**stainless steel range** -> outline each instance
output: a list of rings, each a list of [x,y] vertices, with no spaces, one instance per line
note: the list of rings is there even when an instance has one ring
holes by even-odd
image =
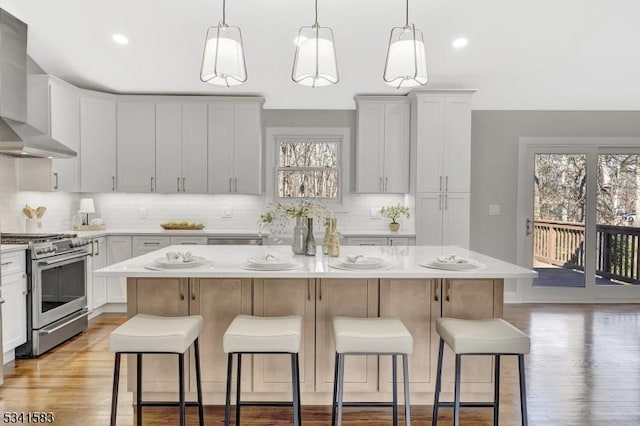
[[[86,329],[88,324],[87,292],[86,288],[87,258],[90,253],[88,240],[67,234],[11,234],[1,233],[0,240],[3,244],[28,244],[27,257],[27,342],[16,349],[16,357],[36,357]]]

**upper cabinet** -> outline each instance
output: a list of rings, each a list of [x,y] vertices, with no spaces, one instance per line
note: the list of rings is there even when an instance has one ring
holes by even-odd
[[[470,191],[471,111],[470,101],[473,91],[453,91],[449,92],[412,92],[412,107],[413,136],[416,141],[415,161],[416,167],[416,192],[440,192],[465,193]]]
[[[408,193],[409,191],[410,104],[405,96],[357,96],[356,100],[357,106],[357,137],[356,160],[356,193]]]
[[[152,99],[129,97],[119,98],[117,105],[117,188],[119,192],[128,192],[147,193],[156,191],[155,158],[156,126],[156,106]]]
[[[208,193],[215,193],[262,194],[262,188],[262,98],[255,98],[231,101],[222,101],[210,103],[208,107]]]
[[[207,193],[207,103],[197,103],[160,102],[156,104],[156,162],[157,192],[168,193]]]
[[[62,81],[48,75],[28,75],[28,123],[35,127],[78,153],[78,157],[51,160],[46,162],[27,163],[22,165],[25,170],[21,170],[20,189],[24,190],[47,191],[61,191],[74,192],[79,191],[80,173],[79,159],[80,153],[80,121],[78,89]],[[30,176],[31,165],[38,169]]]
[[[113,192],[117,190],[116,185],[116,97],[112,95],[89,91],[80,91],[80,192]]]

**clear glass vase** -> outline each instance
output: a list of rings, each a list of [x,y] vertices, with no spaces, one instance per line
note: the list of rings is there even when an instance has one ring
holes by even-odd
[[[304,255],[306,250],[305,241],[306,243],[306,234],[307,230],[305,224],[305,217],[296,217],[296,223],[293,230],[292,250],[294,254],[299,255]]]

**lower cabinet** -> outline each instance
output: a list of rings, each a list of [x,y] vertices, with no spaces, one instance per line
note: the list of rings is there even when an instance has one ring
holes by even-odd
[[[107,302],[107,278],[103,276],[99,276],[93,275],[93,272],[106,266],[107,261],[106,260],[107,255],[106,244],[106,237],[100,237],[91,240],[91,271],[87,272],[92,274],[91,282],[87,282],[88,287],[91,286],[92,291],[91,298],[90,309],[96,309],[106,304]]]
[[[132,250],[132,236],[109,236],[107,239],[107,265],[110,265],[127,260],[133,257]],[[107,303],[126,303],[127,299],[126,288],[126,282],[124,278],[114,277],[107,277]]]
[[[200,338],[203,390],[206,394],[214,394],[214,402],[219,403],[225,390],[227,357],[222,348],[223,334],[237,314],[265,316],[300,315],[303,320],[303,334],[299,356],[301,387],[302,392],[330,395],[333,389],[335,351],[332,320],[336,316],[367,317],[395,317],[401,319],[413,336],[414,348],[409,358],[411,392],[423,396],[414,403],[431,403],[428,395],[434,392],[439,338],[435,330],[435,320],[441,316],[464,318],[489,318],[502,316],[503,280],[461,279],[237,279],[233,278],[181,279],[160,278],[156,279],[129,278],[127,291],[129,316],[141,313],[171,316],[198,314],[204,316],[204,326]],[[243,360],[242,390],[258,400],[280,394],[286,399],[290,394],[291,369],[288,356],[244,355]],[[347,356],[345,370],[345,393],[391,392],[391,361],[389,356]],[[177,360],[175,356],[145,356],[143,361],[144,392],[176,392]],[[483,393],[492,391],[493,361],[487,357],[464,357],[461,390]],[[442,390],[449,393],[453,388],[453,356],[447,348]],[[188,389],[195,393],[196,386],[192,350],[188,358]],[[130,356],[129,390],[135,390],[135,358]],[[402,378],[401,359],[398,378]]]
[[[0,287],[0,296],[6,301],[2,306],[2,352],[12,352],[18,346],[26,342],[27,334],[27,320],[26,316],[27,308],[26,302],[27,286],[26,273],[22,272],[5,275],[2,275],[2,280]],[[13,358],[4,360],[10,362]]]

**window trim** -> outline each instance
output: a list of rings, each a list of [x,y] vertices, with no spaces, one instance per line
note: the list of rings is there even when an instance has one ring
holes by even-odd
[[[266,127],[266,147],[265,170],[267,170],[265,186],[267,198],[267,202],[286,202],[292,198],[279,198],[277,188],[277,174],[279,169],[277,159],[277,154],[278,148],[277,139],[282,137],[289,139],[299,137],[321,139],[326,139],[337,138],[339,145],[338,167],[339,191],[339,195],[338,199],[317,198],[326,206],[331,209],[338,209],[342,208],[345,200],[345,196],[349,191],[350,167],[350,139],[351,129],[348,127]]]

